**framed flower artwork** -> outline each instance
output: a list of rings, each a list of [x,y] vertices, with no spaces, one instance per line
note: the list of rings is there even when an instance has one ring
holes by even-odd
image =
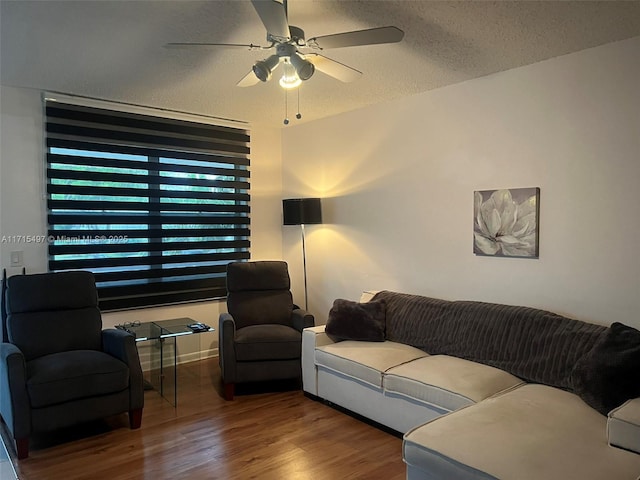
[[[474,237],[473,250],[474,254],[484,256],[529,258],[539,258],[539,209],[540,189],[536,187],[509,189],[474,191]]]

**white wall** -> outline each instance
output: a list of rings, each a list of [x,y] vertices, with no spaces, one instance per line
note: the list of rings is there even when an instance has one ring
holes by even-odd
[[[7,270],[9,275],[19,273],[21,268],[10,268],[10,251],[22,251],[28,274],[47,271],[47,243],[30,243],[21,238],[16,242],[11,241],[13,236],[46,236],[46,191],[43,122],[43,109],[40,91],[2,86],[0,93],[0,237],[5,237],[5,242],[0,242],[0,265]],[[251,129],[251,193],[252,221],[251,230],[252,240],[251,251],[252,259],[282,259],[281,197],[282,184],[281,167],[281,134],[279,129],[256,127]],[[224,300],[110,313],[103,314],[103,323],[105,327],[136,320],[147,321],[181,317],[189,317],[216,327],[220,312],[227,310]],[[178,350],[183,361],[192,360],[217,353],[217,332],[179,338]]]
[[[46,236],[46,207],[44,195],[45,181],[45,171],[42,105],[38,92],[1,86],[0,91],[0,184],[0,233],[5,239],[0,245],[0,260],[3,268],[7,268],[8,274],[20,272],[21,268],[10,268],[10,251],[23,251],[25,265],[40,269],[46,269],[46,243],[28,243],[20,239],[12,240],[14,236]]]
[[[363,289],[388,289],[450,299],[465,299],[531,306],[602,324],[620,321],[640,328],[640,275],[638,193],[640,182],[640,36],[392,102],[283,130],[283,169],[284,197],[322,196],[326,225],[313,227],[307,238],[307,249],[310,310],[323,322],[334,298],[357,299]],[[472,254],[473,191],[478,190],[540,186],[540,259],[479,257]],[[284,231],[284,257],[295,265],[301,248],[296,232]]]

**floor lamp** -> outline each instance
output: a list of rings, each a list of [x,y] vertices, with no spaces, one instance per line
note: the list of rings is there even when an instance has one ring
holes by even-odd
[[[307,289],[306,259],[305,242],[305,224],[322,224],[321,202],[320,198],[302,198],[298,199],[283,199],[283,225],[301,225],[302,241],[304,284],[305,310],[308,310]]]

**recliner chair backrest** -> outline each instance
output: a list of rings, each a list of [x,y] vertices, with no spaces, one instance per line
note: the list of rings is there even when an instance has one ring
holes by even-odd
[[[233,317],[237,328],[260,324],[278,324],[291,325],[292,319],[293,301],[290,289],[290,279],[286,261],[257,261],[255,262],[232,262],[227,267],[227,307],[229,312]]]
[[[7,282],[6,300],[7,318],[7,333],[10,342],[18,346],[25,356],[27,361],[49,354],[72,350],[100,350],[102,345],[101,333],[102,323],[94,277],[92,273],[83,271],[11,276]]]

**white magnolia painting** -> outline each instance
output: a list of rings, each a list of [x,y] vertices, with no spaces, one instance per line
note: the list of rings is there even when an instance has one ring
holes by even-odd
[[[478,191],[474,191],[474,245],[473,250],[475,255],[509,257],[538,258],[538,224],[540,188],[524,188]]]

